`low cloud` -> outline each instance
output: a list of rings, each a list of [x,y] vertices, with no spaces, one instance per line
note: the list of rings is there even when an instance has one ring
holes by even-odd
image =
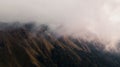
[[[21,23],[30,22],[35,22],[38,24],[45,24],[50,25],[51,29],[58,32],[62,34],[73,35],[79,35],[83,36],[90,35],[91,37],[96,36],[99,38],[110,42],[111,45],[107,45],[107,47],[112,47],[116,46],[115,44],[119,41],[120,35],[120,4],[119,6],[120,2],[119,0],[1,0],[0,3],[0,21],[3,22],[23,22]],[[86,34],[87,33],[89,34]]]

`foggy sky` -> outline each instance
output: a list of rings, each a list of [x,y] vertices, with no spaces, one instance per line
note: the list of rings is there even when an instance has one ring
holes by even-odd
[[[113,48],[114,46],[114,45],[120,38],[120,1],[118,0],[0,0],[0,21],[8,22],[10,22],[8,23],[17,21],[22,22],[30,22],[32,21],[37,23],[38,24],[46,24],[50,25],[52,29],[63,34],[75,34],[84,36],[83,34],[88,35],[85,33],[90,33],[91,36],[91,33],[94,37],[94,35],[99,37],[100,38],[105,39],[111,42]],[[55,30],[59,28],[59,30]],[[62,27],[60,28],[58,27]]]

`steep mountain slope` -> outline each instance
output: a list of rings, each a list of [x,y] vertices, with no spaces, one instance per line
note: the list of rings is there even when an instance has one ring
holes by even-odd
[[[43,25],[44,26],[41,26],[39,30],[35,31],[34,29],[35,32],[31,31],[32,25],[33,24],[29,24],[27,25],[23,25],[19,27],[14,26],[10,26],[4,27],[4,25],[0,31],[0,67],[119,67],[120,65],[120,55],[118,54],[114,54],[107,52],[105,52],[101,49],[104,49],[104,46],[99,42],[92,41],[90,42],[80,39],[76,39],[71,37],[66,36],[62,36],[58,38],[52,33],[48,31],[47,32],[47,27]]]

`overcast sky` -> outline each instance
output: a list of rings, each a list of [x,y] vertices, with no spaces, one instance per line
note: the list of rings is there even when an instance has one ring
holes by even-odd
[[[63,25],[63,26],[60,30],[60,31],[64,31],[64,33],[71,34],[79,34],[88,31],[94,34],[95,34],[100,37],[114,41],[115,41],[119,40],[120,36],[120,0],[0,0],[0,21],[9,22],[17,21],[24,22],[34,21],[38,23],[38,24],[45,23],[51,25],[51,26],[54,30],[57,26]]]

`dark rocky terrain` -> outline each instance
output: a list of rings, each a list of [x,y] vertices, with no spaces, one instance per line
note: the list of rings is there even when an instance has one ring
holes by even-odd
[[[115,53],[106,52],[102,49],[104,49],[104,45],[102,43],[94,41],[88,41],[90,42],[80,39],[76,39],[69,36],[66,36],[56,37],[55,33],[50,32],[48,27],[45,25],[41,25],[41,27],[35,31],[36,30],[32,27],[35,25],[31,24],[24,24],[20,26],[16,23],[17,24],[12,24],[10,25],[6,23],[0,23],[0,62],[0,67],[120,67],[120,55]],[[19,26],[16,26],[17,25]]]

